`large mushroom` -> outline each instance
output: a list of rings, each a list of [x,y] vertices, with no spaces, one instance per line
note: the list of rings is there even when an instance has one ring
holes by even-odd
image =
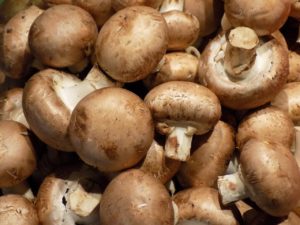
[[[115,14],[105,23],[100,31],[97,41],[95,51],[98,63],[105,72],[114,79],[123,82],[132,82],[143,79],[151,73],[156,67],[166,52],[168,43],[168,34],[167,25],[162,15],[156,10],[152,8],[144,6],[132,6],[119,11]]]
[[[204,84],[217,95],[224,106],[237,110],[243,110],[257,107],[271,101],[274,96],[282,89],[287,79],[289,64],[287,50],[274,38],[271,35],[260,39],[252,29],[245,27],[238,27],[231,30],[228,34],[224,33],[220,34],[211,41],[206,47],[202,55],[202,59],[199,66],[199,75]]]
[[[149,91],[145,98],[145,102],[149,106],[155,121],[157,130],[162,134],[167,136],[165,147],[165,151],[166,156],[177,160],[187,161],[190,155],[191,142],[194,134],[201,135],[213,129],[213,128],[220,118],[221,112],[221,107],[218,99],[215,94],[205,87],[195,83],[183,81],[170,81],[159,85]]]
[[[153,141],[154,135],[154,126],[150,110],[140,97],[132,92],[122,88],[110,87],[95,91],[88,95],[79,102],[72,113],[69,128],[69,137],[77,153],[83,161],[89,165],[96,167],[101,171],[113,172],[122,170],[133,166],[141,160],[146,154]]]
[[[174,225],[174,213],[171,199],[165,187],[155,178],[139,170],[128,170],[115,177],[109,184],[103,193],[100,205],[100,224],[105,225],[122,225],[126,224],[135,225],[151,225],[155,224]]]

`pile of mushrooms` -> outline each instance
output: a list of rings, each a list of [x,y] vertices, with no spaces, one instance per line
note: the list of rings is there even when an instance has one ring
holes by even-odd
[[[100,0],[0,0],[0,225],[14,224],[29,225],[80,225],[184,225],[199,224],[222,225],[300,225],[300,87],[299,2],[291,0]]]

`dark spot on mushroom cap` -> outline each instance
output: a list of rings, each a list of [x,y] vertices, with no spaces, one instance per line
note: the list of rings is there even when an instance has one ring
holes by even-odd
[[[104,144],[106,145],[105,146],[101,146],[107,156],[110,160],[114,160],[117,159],[118,156],[117,151],[118,153],[118,148],[117,144],[116,144],[112,142],[108,142]]]

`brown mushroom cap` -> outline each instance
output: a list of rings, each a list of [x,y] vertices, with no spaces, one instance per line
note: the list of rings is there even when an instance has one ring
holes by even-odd
[[[126,224],[137,225],[151,225],[156,224],[173,225],[174,221],[174,216],[171,198],[170,197],[165,187],[155,178],[139,170],[129,170],[122,173],[112,180],[104,191],[100,204],[100,223],[103,225],[122,225]]]
[[[289,74],[287,80],[287,82],[299,82],[300,80],[300,55],[298,53],[291,51],[289,51]]]
[[[244,146],[241,152],[240,159],[240,165],[243,184],[245,184],[248,196],[262,209],[272,216],[285,216],[296,207],[300,199],[300,172],[298,166],[289,149],[285,146],[278,143],[274,143],[256,140],[257,139],[250,139]]]
[[[262,140],[266,141],[277,142],[284,145],[288,148],[292,147],[294,136],[294,126],[292,121],[288,114],[282,110],[276,107],[272,106],[267,106],[248,113],[243,119],[240,123],[238,129],[237,133],[236,138],[237,147],[241,150],[244,144],[249,140],[253,138]]]
[[[34,149],[28,136],[28,132],[25,126],[17,122],[13,121],[4,120],[0,122],[0,141],[1,139],[0,148],[0,153],[2,162],[0,165],[0,187],[8,187],[13,186],[20,183],[30,176],[34,171],[36,167],[36,158]]]
[[[234,150],[234,132],[233,128],[229,125],[221,121],[219,121],[215,126],[213,131],[206,135],[200,138],[201,140],[199,145],[195,151],[191,155],[190,159],[186,162],[182,163],[179,173],[177,175],[178,180],[183,187],[187,187],[204,186],[211,187],[215,186],[218,176],[225,174],[230,158]]]
[[[0,94],[0,120],[13,120],[21,123],[29,129],[29,126],[23,112],[22,102],[23,90],[22,88],[12,88]]]
[[[188,81],[193,82],[196,80],[198,68],[199,60],[197,57],[191,54],[182,52],[174,52],[163,55],[165,56],[162,59],[162,64],[158,66],[158,71],[155,73],[148,76],[144,81],[147,87],[150,89],[160,84],[165,82],[178,80],[179,81]]]
[[[132,6],[119,11],[111,17],[104,25],[100,31],[96,45],[96,54],[98,63],[105,72],[114,79],[123,82],[131,82],[143,79],[152,72],[160,61],[167,50],[168,36],[167,25],[162,15],[156,10],[152,8],[144,6]]]
[[[200,27],[199,36],[202,37],[206,36],[212,33],[216,30],[220,23],[223,11],[223,5],[222,1],[216,0],[185,0],[184,11],[188,13],[190,13],[197,17],[198,21],[199,19]]]
[[[258,35],[268,35],[281,28],[286,21],[289,15],[291,7],[291,0],[269,0],[265,1],[255,0],[251,1],[247,0],[225,0],[224,8],[228,19],[234,27],[241,26],[246,26],[251,28],[256,31]]]
[[[186,189],[177,193],[173,198],[174,201],[178,207],[179,217],[178,225],[199,224],[225,225],[239,225],[230,208],[224,208],[221,204],[219,200],[218,191],[212,188],[204,187],[200,187],[198,188],[194,188]]]
[[[271,101],[282,88],[287,80],[289,64],[288,59],[288,54],[286,50],[276,39],[269,37],[260,40],[260,42],[254,51],[256,55],[251,67],[248,69],[242,72],[238,78],[226,72],[224,64],[224,56],[226,47],[228,44],[225,34],[220,34],[207,45],[202,55],[198,72],[200,78],[204,80],[205,85],[217,95],[224,106],[237,110],[248,109],[257,107]]]
[[[163,0],[112,0],[112,5],[115,10],[118,11],[124,8],[132,6],[146,6],[151,7],[157,9],[161,4]]]
[[[69,134],[72,144],[82,160],[88,164],[96,167],[101,171],[116,171],[131,167],[141,160],[146,154],[153,140],[154,134],[154,127],[150,111],[144,102],[135,94],[127,90],[120,88],[105,88],[93,92],[80,101],[75,108],[72,114],[69,129]]]
[[[78,6],[70,5],[63,5],[54,6],[46,10],[36,19],[31,27],[29,35],[29,45],[31,50],[35,57],[39,59],[43,64],[54,67],[67,67],[79,63],[92,53],[98,32],[96,23],[90,14]]]
[[[27,74],[30,64],[32,57],[28,44],[28,40],[29,32],[30,28],[34,21],[34,20],[44,11],[35,6],[32,6],[23,10],[18,13],[7,22],[4,28],[2,44],[0,46],[0,55],[2,62],[2,69],[6,76],[16,79],[23,77]]]
[[[28,200],[25,198],[19,195],[14,195],[10,194],[10,195],[1,196],[0,199],[0,224],[3,225],[10,225],[14,224],[21,225],[39,225],[39,220],[36,209],[33,204],[33,203]]]

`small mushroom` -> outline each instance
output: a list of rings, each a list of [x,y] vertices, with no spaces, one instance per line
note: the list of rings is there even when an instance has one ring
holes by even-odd
[[[239,225],[239,224],[232,211],[229,207],[225,207],[221,204],[219,200],[218,191],[215,189],[207,187],[200,187],[194,188],[186,189],[177,193],[173,198],[174,201],[178,208],[178,222],[176,225],[208,224],[215,225]]]
[[[297,52],[291,51],[289,51],[289,76],[288,74],[287,82],[299,82],[300,80],[300,56]]]
[[[245,0],[224,0],[224,7],[226,15],[231,24],[235,27],[241,26],[245,26],[251,28],[256,31],[257,34],[261,36],[264,35],[268,35],[281,28],[286,21],[289,15],[291,8],[291,0],[268,0],[264,1],[256,0],[251,1]]]
[[[58,68],[71,66],[79,63],[91,55],[97,38],[98,32],[97,26],[93,18],[88,12],[77,6],[64,4],[54,6],[46,10],[35,20],[30,29],[29,36],[29,45],[33,55],[45,65]]]
[[[35,74],[29,79],[24,88],[23,99],[23,111],[31,129],[42,141],[54,148],[65,151],[74,151],[67,134],[67,130],[72,112],[76,105],[84,96],[97,89],[110,86],[118,85],[108,78],[94,66],[83,81],[72,75],[52,69],[43,70]]]
[[[149,91],[145,98],[145,102],[149,107],[156,124],[157,131],[164,135],[168,135],[165,146],[165,153],[167,157],[182,161],[187,161],[190,155],[191,142],[194,134],[200,135],[206,133],[212,129],[221,117],[221,107],[218,99],[215,94],[205,87],[195,83],[183,81],[170,81],[159,85]]]
[[[180,184],[184,187],[188,187],[203,186],[212,187],[216,186],[217,177],[225,174],[228,164],[235,147],[234,140],[235,135],[233,128],[229,125],[221,121],[219,121],[215,126],[213,130],[208,134],[199,137],[200,143],[195,151],[191,155],[190,159],[186,162],[182,163],[179,173],[177,175]]]
[[[211,41],[206,47],[201,58],[198,71],[200,80],[203,80],[204,84],[218,96],[222,104],[230,109],[241,110],[255,108],[271,101],[274,96],[282,89],[287,79],[289,66],[288,57],[288,53],[285,48],[277,40],[271,36],[262,38],[258,38],[254,31],[246,27],[238,27],[231,30],[228,35],[224,33],[220,34]]]
[[[115,10],[118,11],[124,8],[132,6],[146,6],[151,7],[155,9],[158,9],[161,4],[163,0],[110,0],[112,1],[112,5]]]
[[[166,21],[168,29],[169,39],[168,46],[168,50],[183,50],[195,43],[199,35],[200,25],[197,17],[192,14],[184,12],[184,0],[164,0],[160,8],[160,11]]]
[[[122,225],[126,224],[135,225],[153,225],[155,224],[174,225],[174,213],[171,198],[163,184],[152,176],[147,174],[140,170],[130,170],[123,172],[111,181],[103,193],[100,205],[100,225]]]
[[[287,148],[291,148],[294,138],[295,132],[294,134],[293,123],[291,119],[288,114],[281,109],[277,107],[273,106],[265,106],[248,113],[242,120],[239,125],[236,137],[237,148],[241,150],[244,144],[249,140],[253,138],[258,139],[265,141],[277,142],[281,144],[286,146]]]
[[[156,10],[152,8],[144,6],[132,6],[119,11],[112,16],[104,25],[100,31],[97,41],[95,51],[98,63],[105,72],[114,79],[123,82],[132,82],[144,79],[147,76],[154,70],[166,52],[168,41],[168,34],[166,22],[161,14]]]
[[[4,26],[3,39],[0,45],[0,55],[2,63],[2,70],[6,76],[10,77],[14,79],[19,79],[27,75],[28,75],[29,70],[32,59],[32,55],[30,50],[28,46],[28,41],[29,31],[31,26],[34,22],[37,17],[44,11],[35,6],[32,6],[23,10],[22,10],[10,19]]]
[[[71,141],[77,153],[82,160],[89,165],[96,167],[101,171],[108,172],[114,172],[129,168],[135,165],[145,156],[153,141],[154,135],[154,126],[151,113],[146,104],[134,93],[122,88],[110,87],[95,91],[88,95],[79,102],[72,113],[68,133]]]
[[[0,197],[0,224],[3,225],[10,225],[14,224],[23,225],[40,225],[39,220],[36,209],[33,203],[28,200],[25,198],[19,195],[6,195]]]
[[[234,174],[222,176],[218,177],[218,187],[222,200],[223,204],[227,204],[248,197],[252,200],[263,210],[270,215],[279,217],[288,215],[297,205],[300,199],[300,171],[295,159],[289,149],[285,146],[278,143],[267,142],[255,139],[251,139],[244,145],[240,155],[240,167],[238,172]]]

